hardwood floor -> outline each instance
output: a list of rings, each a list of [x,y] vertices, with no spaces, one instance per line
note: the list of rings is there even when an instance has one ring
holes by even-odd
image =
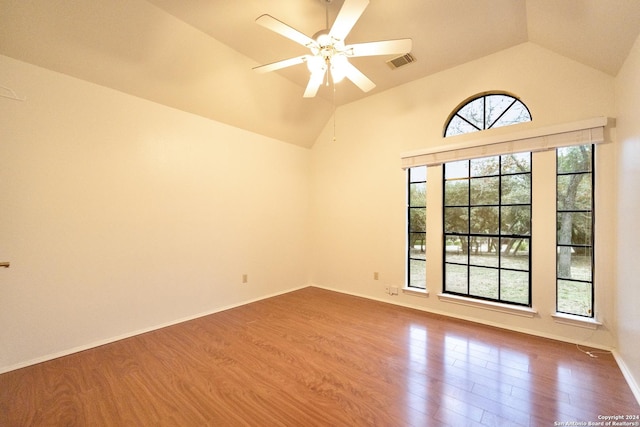
[[[37,365],[0,375],[0,426],[148,426],[152,425],[187,426],[371,426],[499,426],[554,426],[556,422],[599,422],[599,416],[640,415],[640,408],[611,355],[602,352],[592,359],[574,345],[515,333],[319,289],[307,288]]]

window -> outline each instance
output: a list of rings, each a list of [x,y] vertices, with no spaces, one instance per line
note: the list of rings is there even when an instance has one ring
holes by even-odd
[[[408,169],[408,203],[407,240],[408,244],[407,255],[407,286],[415,288],[426,289],[426,170],[426,166],[421,166]]]
[[[408,211],[416,210],[435,201],[443,208],[441,214],[418,220],[415,212],[406,215],[422,225],[415,232],[425,235],[422,221],[442,221],[442,226],[430,227],[425,249],[411,237],[412,226],[407,229],[407,278],[419,271],[424,275],[425,253],[443,255],[438,263],[442,273],[442,294],[438,295],[441,301],[485,308],[525,316],[538,312],[534,305],[548,302],[552,305],[541,309],[552,313],[556,322],[594,328],[600,323],[596,320],[597,296],[594,280],[597,263],[594,253],[594,238],[596,201],[594,192],[596,145],[609,143],[607,128],[611,122],[605,116],[557,125],[523,128],[516,134],[499,134],[450,144],[446,139],[443,144],[403,153],[401,157],[402,168],[409,172],[407,184],[426,182],[427,170],[432,189],[443,189],[426,195],[426,202],[413,203],[407,198]],[[426,285],[423,275],[408,283],[416,287]],[[553,258],[556,258],[556,282],[548,280],[554,269]],[[536,190],[538,207],[533,210],[532,189]],[[539,259],[532,259],[532,246],[541,254]],[[420,180],[416,171],[421,167],[427,167]],[[532,214],[534,210],[539,220],[533,225]],[[432,256],[429,267],[434,268]]]
[[[520,153],[444,163],[444,219],[443,223],[444,243],[444,292],[511,304],[531,306],[530,266],[531,230],[531,153]]]
[[[488,93],[473,97],[469,100],[463,102],[454,112],[447,121],[445,128],[444,136],[447,137],[515,124],[523,122],[531,121],[531,115],[527,107],[520,101],[513,96],[505,93]]]
[[[594,204],[593,145],[581,145],[556,149],[557,167],[556,193],[557,197],[557,254],[556,269],[557,273],[556,292],[557,312],[593,318],[593,273],[594,267],[593,240],[594,221],[593,208]]]

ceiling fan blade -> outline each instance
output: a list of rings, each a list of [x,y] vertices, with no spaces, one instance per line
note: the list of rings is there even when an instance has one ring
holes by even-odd
[[[337,40],[344,41],[344,40],[369,4],[369,0],[345,0],[345,1],[336,18],[329,33],[330,36]]]
[[[412,39],[399,39],[397,40],[391,40],[372,42],[354,44],[345,46],[345,51],[347,55],[351,57],[370,56],[380,55],[401,54],[405,54],[410,52],[412,48]]]
[[[306,47],[310,47],[315,45],[316,41],[295,29],[273,17],[265,13],[256,19],[256,23],[298,43]]]
[[[264,73],[273,71],[299,64],[304,63],[310,55],[303,55],[303,56],[287,59],[268,64],[263,65],[252,68],[259,73]]]
[[[373,89],[376,85],[367,77],[363,73],[350,63],[346,62],[344,66],[345,76],[350,80],[363,91],[367,92]]]
[[[320,86],[324,80],[325,72],[326,74],[326,69],[321,70],[323,71],[312,73],[311,75],[303,96],[305,98],[310,98],[315,97]]]

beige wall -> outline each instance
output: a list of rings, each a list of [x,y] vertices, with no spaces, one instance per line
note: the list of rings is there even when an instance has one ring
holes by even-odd
[[[487,131],[482,134],[491,135],[602,116],[615,116],[613,78],[529,43],[526,43],[482,59],[339,108],[336,119],[336,141],[332,142],[333,124],[329,124],[313,148],[313,236],[312,280],[316,285],[431,311],[551,337],[609,348],[615,346],[614,270],[615,175],[602,174],[597,183],[598,210],[597,215],[597,318],[605,324],[597,330],[557,324],[551,316],[555,311],[555,201],[544,188],[553,190],[555,175],[553,152],[536,153],[533,160],[534,239],[533,248],[533,306],[539,313],[533,319],[442,302],[437,296],[442,287],[441,240],[441,167],[429,169],[427,221],[427,284],[430,294],[427,298],[404,294],[390,296],[383,293],[386,285],[403,287],[405,270],[405,175],[400,166],[400,156],[403,152],[476,138],[478,133],[444,140],[441,136],[447,116],[461,101],[477,93],[490,90],[506,90],[520,97],[531,108],[533,123]],[[615,144],[598,146],[598,170],[611,171],[615,163]],[[373,272],[379,272],[379,280],[373,280]]]
[[[27,97],[24,103],[0,97],[0,261],[11,261],[10,269],[0,269],[0,371],[212,311],[303,286],[308,282],[307,267],[310,151],[0,56],[0,83]],[[242,274],[248,274],[248,283],[241,284]]]
[[[632,239],[616,239],[615,222],[621,237],[636,229],[633,213],[640,205],[635,192],[640,176],[637,163],[640,129],[633,116],[639,109],[640,48],[638,41],[621,75],[616,79],[528,43],[339,108],[311,151],[273,140],[0,56],[0,82],[28,98],[23,102],[0,98],[0,207],[0,261],[11,261],[11,268],[0,270],[0,372],[54,356],[305,285],[309,283],[395,303],[548,336],[605,347],[618,346],[634,377],[640,377],[640,362],[632,344],[639,339],[636,283],[635,246]],[[620,170],[618,198],[615,174],[599,174],[597,229],[597,316],[605,324],[597,331],[557,324],[551,318],[555,299],[553,257],[541,247],[534,254],[534,306],[540,314],[532,319],[444,303],[437,298],[441,285],[439,237],[440,189],[437,179],[429,181],[429,256],[437,265],[428,269],[429,298],[401,294],[393,297],[384,294],[385,285],[403,286],[405,269],[405,174],[400,168],[400,153],[446,143],[441,136],[445,119],[460,101],[476,93],[493,89],[514,92],[530,107],[535,121],[517,128],[539,127],[599,116],[618,117],[619,144],[599,146],[597,170]],[[553,177],[553,169],[539,162],[553,153],[536,154],[534,192],[536,227],[547,227],[538,237],[552,243],[551,201],[539,188]],[[504,127],[485,133],[491,135],[513,131]],[[454,143],[478,137],[472,135],[456,137]],[[248,284],[239,283],[244,273],[250,275]]]
[[[617,286],[616,295],[618,326],[618,350],[629,372],[635,379],[635,388],[638,394],[640,381],[640,353],[637,346],[640,341],[640,267],[639,259],[640,228],[637,223],[640,210],[640,79],[640,39],[639,37],[616,80],[617,128],[618,149],[617,154],[617,173],[618,177],[617,206]],[[640,394],[636,395],[640,401]]]

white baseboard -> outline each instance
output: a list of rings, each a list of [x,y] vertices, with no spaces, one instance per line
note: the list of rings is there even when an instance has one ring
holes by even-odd
[[[6,373],[12,371],[44,362],[101,346],[163,328],[227,310],[262,300],[294,291],[308,287],[308,285],[301,286],[270,294],[249,300],[245,300],[238,303],[216,308],[206,312],[200,313],[146,328],[130,332],[120,335],[97,341],[58,352],[49,354],[16,364],[7,366],[0,367],[0,374]]]
[[[443,316],[485,325],[539,337],[546,338],[578,345],[587,345],[583,342],[576,340],[572,340],[565,337],[522,328],[515,328],[511,326],[499,323],[478,320],[478,319],[465,316],[454,315],[450,313],[437,310],[427,309],[423,306],[401,303],[367,295],[350,292],[334,288],[312,284],[311,286],[358,297],[413,309]],[[611,352],[615,359],[626,381],[639,404],[640,404],[640,388],[632,374],[615,348],[589,343],[588,346],[594,348],[606,351]]]
[[[614,349],[612,353],[620,369],[636,399],[640,406],[640,388],[637,382],[628,368],[618,351]]]
[[[574,344],[587,346],[601,350],[612,352],[614,348],[592,343],[588,343],[578,340],[572,340],[565,337],[524,328],[518,328],[502,323],[487,321],[468,316],[463,316],[440,310],[435,310],[421,306],[403,303],[380,298],[373,297],[368,295],[344,291],[339,289],[311,284],[311,286],[336,292],[390,304],[418,310],[425,312],[475,323],[530,335]]]
[[[0,368],[1,374],[83,351],[163,328],[234,308],[301,289],[311,286],[336,292],[422,311],[435,314],[513,331],[575,344],[585,344],[581,342],[569,340],[564,337],[519,328],[515,328],[493,322],[478,321],[477,319],[465,316],[457,316],[450,313],[434,310],[428,310],[423,307],[409,304],[400,303],[370,296],[312,284],[297,287],[230,305],[216,308],[212,310],[139,330],[58,352],[13,365]],[[589,343],[590,347],[598,348],[612,353],[624,377],[636,399],[640,405],[640,387],[618,352],[613,348],[599,347]]]

